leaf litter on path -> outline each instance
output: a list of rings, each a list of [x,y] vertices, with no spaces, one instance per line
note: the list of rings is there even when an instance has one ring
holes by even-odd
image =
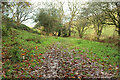
[[[53,45],[49,47],[49,49],[46,53],[42,54],[39,54],[38,56],[34,57],[33,57],[31,61],[27,60],[23,60],[24,66],[16,65],[15,66],[14,72],[12,73],[14,77],[21,78],[31,77],[34,78],[42,77],[45,78],[65,78],[63,77],[70,78],[84,78],[82,77],[89,78],[87,77],[94,78],[109,78],[114,77],[117,73],[118,67],[115,67],[111,65],[109,65],[105,63],[99,63],[97,57],[95,59],[91,59],[88,57],[90,54],[84,52],[83,54],[82,50],[80,51],[76,51],[75,49],[71,50],[66,49],[61,46],[62,47],[56,47],[61,43],[56,43],[58,44],[53,44]],[[42,55],[42,58],[39,58],[39,55],[41,57]],[[81,53],[82,51],[82,55]]]
[[[104,65],[97,62],[97,58],[93,60],[92,58],[92,60],[87,57],[87,53],[81,54],[77,54],[77,51],[73,50],[69,51],[68,49],[62,49],[62,47],[60,48],[57,47],[57,44],[53,44],[50,49],[50,51],[45,53],[44,56],[45,60],[44,58],[42,66],[40,69],[41,70],[37,70],[40,76],[41,74],[41,77],[48,78],[65,78],[63,77],[74,78],[88,77],[97,78],[110,78],[115,76],[113,75],[117,74],[113,71],[115,67],[111,66],[105,67],[106,64],[104,62]],[[109,69],[109,71],[107,70],[105,69]],[[37,76],[35,77],[40,77],[38,76]]]

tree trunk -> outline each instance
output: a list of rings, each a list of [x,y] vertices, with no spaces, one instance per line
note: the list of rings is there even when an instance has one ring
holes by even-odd
[[[71,27],[71,23],[72,19],[71,20],[69,23],[69,27],[68,32],[69,30],[68,35],[69,36],[71,36],[71,29],[70,31]]]
[[[79,36],[81,39],[83,37],[81,33]]]
[[[63,37],[67,37],[67,31],[64,25],[64,28],[62,30],[62,35]]]
[[[99,41],[100,40],[101,32],[102,31],[98,30],[97,35],[97,40]]]
[[[20,21],[18,20],[17,22],[17,26],[19,26],[20,25]]]
[[[97,27],[98,27],[97,32],[97,39],[99,42],[100,39],[101,33],[102,35],[103,25],[98,24]]]
[[[71,32],[70,27],[71,29],[71,24],[69,24],[69,31],[68,29],[69,33],[68,31],[68,36],[71,36]]]
[[[58,33],[58,38],[61,34],[61,30],[59,30]]]
[[[75,37],[76,31],[75,33],[74,31],[74,39]]]
[[[100,37],[101,36],[97,35],[97,39],[99,42],[100,38]]]
[[[71,30],[69,28],[69,32],[68,36],[71,36]]]
[[[78,30],[79,36],[81,39],[83,37],[80,31],[81,30]]]

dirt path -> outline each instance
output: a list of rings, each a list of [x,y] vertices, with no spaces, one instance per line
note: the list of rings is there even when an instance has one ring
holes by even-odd
[[[79,54],[78,56],[77,51],[72,50],[70,51],[69,51],[66,49],[59,48],[56,46],[60,44],[61,43],[58,43],[54,44],[54,45],[50,47],[50,51],[49,51],[44,54],[44,58],[43,61],[42,66],[37,68],[38,69],[30,73],[33,74],[37,73],[38,76],[38,78],[40,74],[42,76],[40,77],[49,78],[61,78],[66,77],[73,78],[77,77],[79,78],[84,77],[88,77],[97,78],[95,77],[109,78],[113,77],[115,73],[114,73],[110,70],[111,71],[106,71],[106,67],[105,69],[104,65],[98,63],[97,60],[98,59],[90,60],[87,56],[87,54]]]

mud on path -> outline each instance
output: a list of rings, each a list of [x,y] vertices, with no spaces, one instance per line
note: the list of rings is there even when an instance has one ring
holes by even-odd
[[[107,71],[105,67],[104,68],[105,64],[103,65],[104,64],[99,64],[97,61],[97,59],[92,59],[92,60],[87,57],[87,53],[81,54],[74,50],[63,49],[62,47],[56,47],[61,43],[55,43],[57,44],[53,44],[50,48],[50,50],[43,55],[45,57],[41,60],[44,62],[41,63],[41,67],[38,67],[36,66],[35,70],[30,73],[32,75],[37,77],[50,78],[64,78],[62,77],[75,78],[87,77],[98,78],[109,78],[113,77],[116,73],[113,73],[115,72],[111,70]],[[114,68],[116,67],[110,66],[109,65],[108,69],[110,68]]]

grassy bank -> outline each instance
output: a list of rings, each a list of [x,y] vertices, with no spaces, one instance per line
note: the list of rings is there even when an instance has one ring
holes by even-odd
[[[5,73],[6,77],[7,75],[9,76],[13,73],[13,69],[17,69],[15,67],[17,65],[19,65],[19,67],[18,69],[20,69],[26,65],[27,65],[23,60],[23,56],[25,56],[25,60],[28,60],[31,64],[31,66],[35,67],[35,65],[38,65],[38,62],[36,58],[37,56],[39,60],[43,58],[44,57],[40,55],[44,54],[48,49],[49,51],[49,46],[53,45],[52,44],[58,43],[60,44],[56,47],[63,47],[63,49],[67,49],[66,48],[70,51],[73,50],[77,51],[77,54],[82,54],[86,53],[88,54],[87,57],[91,59],[97,58],[99,63],[108,64],[110,64],[114,66],[117,66],[118,58],[118,49],[113,43],[113,45],[106,43],[102,43],[93,41],[83,40],[84,39],[69,38],[57,37],[45,36],[32,33],[22,30],[20,30],[12,29],[9,34],[11,34],[12,35],[4,36],[3,35],[2,41],[3,41],[2,45],[3,55],[3,69]]]

